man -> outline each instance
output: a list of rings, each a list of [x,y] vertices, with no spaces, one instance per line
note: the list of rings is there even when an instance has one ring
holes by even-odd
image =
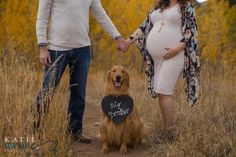
[[[82,134],[82,122],[85,105],[85,101],[87,77],[90,63],[90,40],[88,35],[89,31],[89,10],[91,9],[96,19],[109,34],[113,38],[117,41],[119,49],[124,51],[127,50],[127,45],[106,13],[101,4],[100,0],[39,0],[38,17],[37,15],[36,29],[38,41],[38,45],[40,48],[40,61],[45,67],[45,74],[42,87],[37,97],[37,111],[40,120],[42,112],[42,107],[46,113],[47,112],[47,108],[55,90],[59,83],[65,69],[68,64],[70,68],[70,97],[68,110],[69,120],[69,130],[72,135],[72,137],[80,142],[86,143],[90,143],[91,139]],[[39,128],[39,120],[35,126]]]

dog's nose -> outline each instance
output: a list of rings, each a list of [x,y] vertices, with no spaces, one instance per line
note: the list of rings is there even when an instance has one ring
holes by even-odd
[[[121,80],[121,76],[119,75],[117,75],[116,78],[117,81],[120,81]]]

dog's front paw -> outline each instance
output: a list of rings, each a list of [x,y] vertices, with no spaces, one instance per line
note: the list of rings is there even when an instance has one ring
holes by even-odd
[[[103,148],[99,151],[104,154],[108,154],[108,148],[106,147],[101,147]]]
[[[121,147],[120,150],[120,154],[125,155],[127,152],[127,148],[125,147]]]

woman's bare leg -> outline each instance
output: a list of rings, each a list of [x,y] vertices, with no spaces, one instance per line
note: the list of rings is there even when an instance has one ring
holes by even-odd
[[[158,94],[159,105],[160,105],[161,110],[163,118],[164,125],[164,129],[167,130],[168,130],[173,127],[173,100],[171,95],[168,95]]]

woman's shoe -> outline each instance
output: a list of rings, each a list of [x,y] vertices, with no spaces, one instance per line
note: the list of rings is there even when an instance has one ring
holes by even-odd
[[[180,132],[178,128],[174,126],[175,127],[172,127],[167,130],[165,130],[158,135],[154,140],[155,143],[160,144],[167,143],[171,143],[176,140],[177,140],[178,136],[179,136]]]

